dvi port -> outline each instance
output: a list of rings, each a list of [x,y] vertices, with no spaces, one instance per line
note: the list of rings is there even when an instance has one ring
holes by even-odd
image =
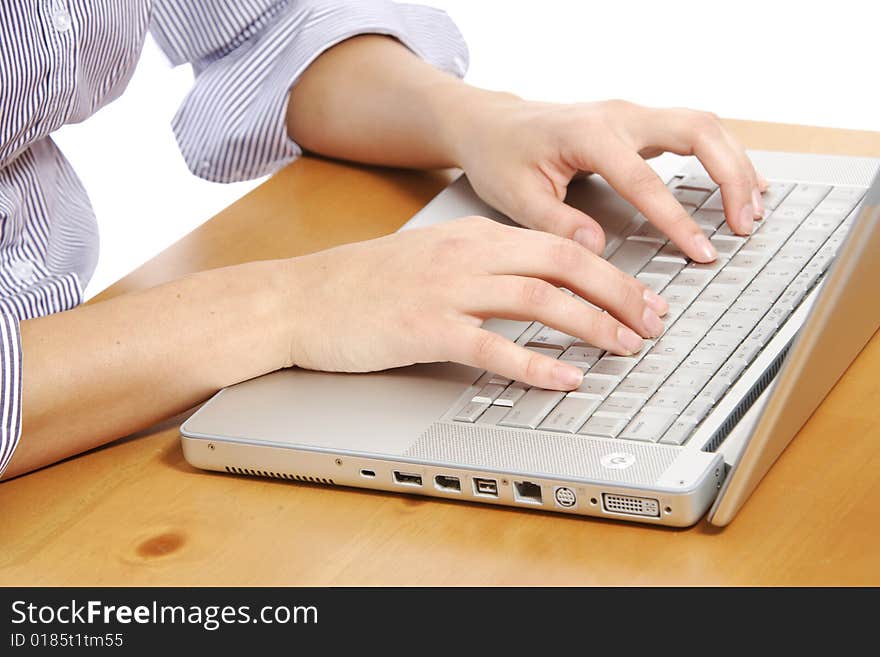
[[[647,517],[660,517],[660,507],[658,499],[624,495],[603,493],[602,498],[604,510],[611,513]]]

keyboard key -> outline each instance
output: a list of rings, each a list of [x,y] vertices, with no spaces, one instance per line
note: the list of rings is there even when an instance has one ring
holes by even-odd
[[[521,398],[499,424],[503,426],[535,429],[560,401],[564,398],[565,394],[561,392],[536,388],[531,388]]]
[[[778,250],[784,241],[783,238],[777,235],[763,233],[759,235],[754,235],[743,244],[739,253],[756,253],[771,256]]]
[[[825,185],[813,184],[797,184],[785,200],[785,206],[800,206],[812,209],[816,207],[819,203],[830,191],[831,187]]]
[[[699,292],[699,290],[692,287],[677,285],[668,285],[663,292],[663,298],[670,304],[682,304],[686,306],[692,302]]]
[[[679,362],[686,357],[696,342],[681,338],[675,338],[668,336],[663,336],[649,352],[649,355],[655,355],[664,357]]]
[[[680,388],[668,385],[664,385],[649,399],[644,410],[659,411],[678,414],[687,406],[694,397],[696,390]]]
[[[684,176],[677,176],[672,179],[669,184],[669,188],[683,188],[700,190],[706,192],[707,195],[717,189],[718,185],[710,178],[706,176],[694,175],[688,175]]]
[[[528,344],[524,347],[529,350],[549,357],[555,359],[559,358],[562,352],[562,350],[557,347],[544,346],[540,346],[532,344]]]
[[[790,183],[778,182],[769,182],[768,189],[762,195],[762,202],[766,209],[775,209],[788,195],[791,191],[794,185]]]
[[[738,295],[740,291],[732,286],[724,285],[718,285],[713,283],[700,293],[696,301],[717,304],[724,306],[731,304]]]
[[[645,410],[639,413],[621,433],[620,438],[631,440],[645,441],[650,442],[657,442],[676,419],[676,415],[668,413]]]
[[[689,287],[693,287],[701,289],[707,285],[714,275],[714,271],[700,270],[692,268],[684,268],[672,281],[672,285],[679,285]]]
[[[713,236],[710,240],[716,251],[720,257],[731,258],[740,248],[745,241],[745,239],[741,237],[729,236]]]
[[[479,403],[491,404],[503,393],[507,386],[490,383],[481,388],[481,390],[473,397],[472,401]]]
[[[492,405],[483,412],[476,421],[476,424],[487,425],[497,425],[509,411],[509,407],[494,405]]]
[[[646,220],[629,238],[635,240],[644,240],[656,242],[662,244],[669,240],[667,237],[660,229],[650,222]]]
[[[613,376],[619,379],[625,376],[637,363],[639,359],[626,357],[609,356],[605,356],[596,363],[591,370],[591,374],[600,374]]]
[[[592,367],[605,352],[597,347],[589,346],[572,346],[565,350],[559,358],[559,360],[575,363]]]
[[[665,381],[664,386],[670,386],[676,388],[684,388],[693,391],[702,388],[712,377],[714,370],[710,370],[703,368],[689,367],[691,368],[681,367],[673,372]]]
[[[686,264],[688,258],[674,243],[668,243],[656,254],[655,259],[659,259],[670,260],[675,262],[679,262],[683,265]]]
[[[719,402],[732,384],[733,382],[716,374],[703,389],[699,395],[715,403]]]
[[[596,398],[566,396],[537,428],[542,430],[573,433],[579,429],[602,401]]]
[[[705,396],[701,395],[694,399],[681,414],[679,420],[688,421],[697,424],[703,420],[707,416],[714,405],[714,401]]]
[[[744,289],[751,280],[753,275],[743,270],[729,269],[724,269],[712,280],[713,284],[722,285],[728,285],[733,287],[738,290]]]
[[[615,392],[608,397],[596,410],[596,415],[601,416],[612,416],[629,419],[634,416],[639,409],[643,406],[646,398],[639,396],[631,396]]]
[[[488,403],[470,401],[465,404],[453,418],[455,421],[472,423],[476,421],[485,410],[489,407]]]
[[[816,207],[816,211],[821,212],[835,213],[841,215],[841,220],[855,207],[856,202],[850,199],[840,198],[835,198],[831,195],[829,195]]]
[[[633,373],[644,374],[665,378],[675,367],[678,361],[674,359],[657,354],[652,354],[648,353],[633,370]]]
[[[831,232],[845,219],[845,215],[839,213],[816,210],[803,222],[802,226],[807,229],[819,230],[823,232]]]
[[[677,445],[683,445],[693,433],[697,425],[689,420],[678,418],[662,437],[659,442],[662,444]]]
[[[670,282],[671,278],[670,277],[657,274],[645,273],[644,272],[638,274],[635,278],[649,289],[655,293],[659,294],[666,286]]]
[[[561,351],[563,351],[572,345],[576,340],[576,338],[555,329],[548,327],[544,327],[528,342],[527,346],[548,347],[557,348]]]
[[[691,212],[701,205],[709,197],[710,192],[703,190],[693,189],[682,187],[678,187],[672,190],[673,195],[685,209]]]
[[[634,275],[642,269],[660,249],[660,243],[649,241],[631,240],[627,239],[621,246],[609,259],[610,263],[622,271]]]
[[[725,224],[726,219],[722,210],[713,210],[701,208],[693,214],[693,218],[697,224],[703,227],[710,227],[717,230],[718,229]]]
[[[731,258],[726,267],[732,270],[740,269],[757,273],[769,260],[769,257],[765,254],[747,253],[739,253]]]
[[[708,210],[723,211],[723,205],[722,196],[719,190],[715,190],[700,208],[702,210]]]
[[[578,432],[579,434],[586,435],[609,438],[616,438],[627,424],[628,420],[621,418],[609,416],[603,417],[593,415]]]
[[[585,375],[581,384],[576,390],[569,393],[571,396],[584,395],[595,396],[601,398],[605,398],[616,386],[620,380],[618,377],[595,374],[591,372]]]
[[[622,393],[628,393],[646,398],[653,394],[660,385],[662,381],[661,377],[657,375],[641,374],[636,372],[632,372],[624,378],[615,390]]]
[[[642,274],[655,274],[669,277],[670,279],[676,275],[686,264],[682,261],[657,260],[656,258],[650,261],[641,271]]]
[[[810,212],[810,208],[795,206],[784,206],[775,210],[771,216],[772,221],[789,221],[799,223],[803,221]]]
[[[500,406],[511,407],[522,397],[529,388],[529,386],[520,382],[513,382],[495,399],[493,403]]]

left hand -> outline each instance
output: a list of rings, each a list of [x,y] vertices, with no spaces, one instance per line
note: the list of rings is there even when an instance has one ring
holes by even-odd
[[[490,94],[471,106],[457,138],[457,158],[475,189],[485,201],[523,225],[571,238],[600,255],[604,249],[605,235],[597,220],[563,202],[569,182],[580,172],[597,172],[694,261],[711,262],[717,255],[705,235],[644,159],[668,151],[682,155],[696,155],[721,189],[726,218],[733,231],[744,236],[752,231],[753,220],[764,214],[760,193],[766,188],[766,181],[756,172],[744,149],[713,114],[691,110],[647,108],[620,100],[566,105],[523,101],[515,97]]]

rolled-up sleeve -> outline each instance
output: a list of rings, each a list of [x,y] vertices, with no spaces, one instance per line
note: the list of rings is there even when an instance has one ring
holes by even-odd
[[[5,471],[19,442],[21,430],[21,348],[18,316],[0,309],[0,476]]]
[[[381,0],[350,2],[338,0],[315,0],[272,2],[249,0],[239,3],[236,16],[223,16],[220,2],[204,0],[204,11],[199,11],[200,2],[179,3],[175,0],[158,0],[154,8],[152,32],[174,65],[190,61],[196,74],[194,85],[173,120],[173,131],[188,167],[198,176],[217,182],[232,182],[269,174],[298,157],[302,149],[287,136],[286,113],[288,92],[312,61],[329,48],[355,35],[371,33],[392,36],[434,67],[463,77],[468,65],[468,50],[458,29],[442,10]],[[251,15],[242,15],[243,7],[250,7]]]

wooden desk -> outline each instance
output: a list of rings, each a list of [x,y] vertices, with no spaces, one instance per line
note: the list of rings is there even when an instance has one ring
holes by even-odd
[[[402,496],[207,473],[190,468],[182,456],[175,419],[142,434],[0,486],[0,581],[4,584],[59,585],[247,585],[488,584],[880,584],[880,340],[876,335],[773,469],[733,524],[722,532],[701,524],[683,531]],[[304,158],[103,293],[102,298],[151,285],[191,271],[253,259],[290,256],[393,231],[445,185],[445,175],[392,172]],[[730,121],[735,131],[749,147],[880,156],[880,134]]]

